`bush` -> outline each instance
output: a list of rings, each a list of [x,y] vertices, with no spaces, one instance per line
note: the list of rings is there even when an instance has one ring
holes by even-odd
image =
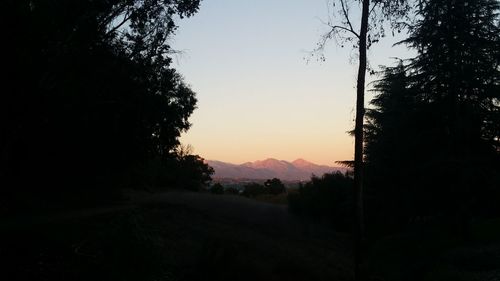
[[[286,188],[284,184],[282,183],[280,179],[276,178],[275,178],[267,180],[264,184],[266,188],[267,188],[269,193],[275,195],[279,194],[284,193],[286,192]]]
[[[225,189],[224,193],[226,194],[237,195],[239,194],[239,190],[233,187],[229,187]]]
[[[133,177],[133,180],[130,185],[137,188],[147,187],[154,188],[182,188],[194,191],[199,191],[204,187],[208,187],[212,179],[211,176],[214,172],[213,168],[208,165],[201,156],[188,154],[184,155],[183,154],[163,159],[156,158],[149,161],[142,167],[138,168],[136,173]]]
[[[216,183],[210,188],[210,192],[214,194],[224,194],[224,188],[220,183]]]
[[[255,197],[259,195],[266,194],[267,191],[266,190],[265,186],[262,185],[257,183],[250,183],[246,185],[245,184],[244,189],[242,195],[248,197]]]
[[[288,195],[289,207],[290,211],[296,214],[308,216],[317,219],[331,221],[338,230],[349,230],[351,225],[353,209],[353,179],[350,177],[339,172],[334,173],[327,173],[320,177],[313,176],[309,182],[300,185],[298,192],[293,192]]]

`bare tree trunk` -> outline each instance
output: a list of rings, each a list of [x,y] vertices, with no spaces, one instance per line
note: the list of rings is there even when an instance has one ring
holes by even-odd
[[[364,114],[365,113],[364,102],[365,82],[367,63],[367,37],[370,0],[363,0],[361,24],[359,36],[359,65],[357,83],[356,117],[355,122],[355,148],[354,179],[356,218],[354,236],[354,268],[355,280],[358,281],[362,280],[360,267],[362,260],[362,240],[364,229],[363,192],[363,140],[364,136],[363,132]]]

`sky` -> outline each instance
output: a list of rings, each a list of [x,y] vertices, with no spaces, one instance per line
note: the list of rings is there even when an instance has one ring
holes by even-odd
[[[302,158],[315,163],[336,166],[335,161],[353,159],[354,139],[346,133],[354,127],[355,107],[355,91],[357,67],[355,52],[352,48],[339,46],[332,40],[324,53],[326,62],[310,59],[310,52],[314,49],[322,34],[329,29],[321,22],[327,20],[329,15],[326,0],[203,0],[199,12],[191,18],[180,20],[178,32],[172,39],[171,46],[182,53],[174,57],[174,66],[184,77],[185,81],[197,93],[198,107],[190,118],[193,127],[180,138],[182,144],[192,146],[195,153],[209,160],[217,160],[236,164],[269,158],[291,161]],[[369,64],[376,69],[380,65],[391,65],[395,63],[394,57],[409,58],[409,53],[404,46],[392,47],[400,38],[388,37],[369,50]],[[368,82],[373,81],[376,77],[368,77]]]

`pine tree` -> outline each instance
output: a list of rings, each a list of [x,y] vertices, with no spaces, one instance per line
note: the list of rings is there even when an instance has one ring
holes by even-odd
[[[455,161],[463,161],[471,152],[467,151],[467,147],[480,145],[476,141],[483,139],[492,145],[497,135],[491,131],[492,114],[497,107],[500,96],[500,73],[499,64],[500,42],[500,30],[498,24],[500,3],[495,0],[433,0],[425,1],[418,14],[422,17],[412,29],[410,38],[404,41],[407,45],[417,50],[418,56],[411,61],[410,67],[415,87],[418,92],[419,99],[439,108],[440,120],[434,123],[444,127],[443,138],[447,139],[450,152]]]
[[[469,214],[491,213],[497,209],[492,202],[499,196],[498,181],[499,162],[498,137],[498,105],[500,97],[500,79],[499,56],[500,52],[499,3],[493,0],[430,0],[421,2],[417,20],[410,30],[410,37],[402,42],[415,49],[418,55],[405,67],[388,68],[374,89],[380,93],[371,104],[375,107],[368,115],[367,142],[368,177],[380,206],[399,198],[402,202],[397,207],[408,210],[407,217],[428,217],[451,216],[463,222]],[[400,209],[394,217],[402,215]]]
[[[372,226],[376,225],[391,229],[396,226],[401,224],[407,216],[405,209],[407,205],[404,194],[408,179],[412,178],[411,171],[406,168],[413,165],[414,153],[418,145],[415,141],[415,130],[416,124],[415,120],[416,106],[414,96],[409,85],[409,79],[404,66],[401,62],[397,67],[385,67],[381,73],[382,78],[375,82],[373,90],[376,94],[370,103],[371,107],[367,111],[365,130],[366,140],[365,144],[367,187],[367,213],[371,215],[369,220]],[[380,222],[378,218],[385,218]]]

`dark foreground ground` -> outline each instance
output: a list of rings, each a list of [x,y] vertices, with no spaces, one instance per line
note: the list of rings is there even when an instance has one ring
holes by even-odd
[[[178,192],[168,192],[160,194],[132,194],[129,202],[103,208],[95,208],[71,212],[6,219],[2,221],[0,250],[1,260],[0,280],[253,280],[351,280],[351,243],[347,236],[335,232],[327,226],[303,221],[289,215],[286,206],[273,205],[234,196],[219,196],[207,194]]]
[[[0,218],[0,280],[125,280],[143,281],[154,280],[233,280],[286,280],[290,281],[341,280],[352,280],[352,243],[348,235],[336,233],[330,225],[300,219],[288,213],[286,206],[265,203],[237,196],[182,192],[144,193],[129,193],[129,200],[111,205],[80,210]],[[473,221],[470,226],[470,235],[465,239],[439,225],[409,228],[405,231],[377,239],[366,247],[364,267],[366,281],[446,281],[450,280],[475,281],[500,281],[500,219]]]

